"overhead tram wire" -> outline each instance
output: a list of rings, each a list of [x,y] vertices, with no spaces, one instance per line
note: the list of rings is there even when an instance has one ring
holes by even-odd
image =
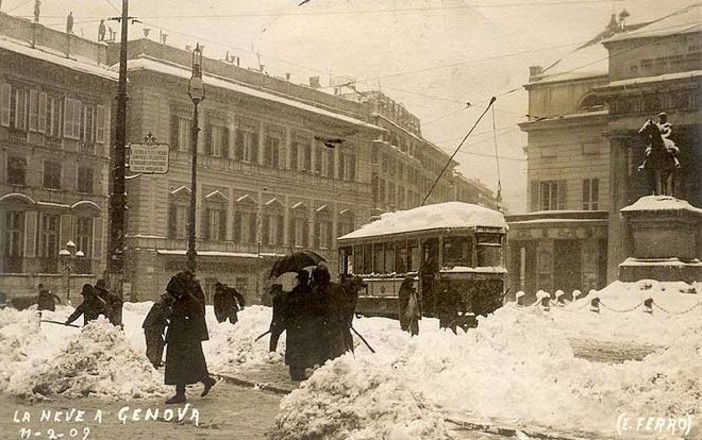
[[[501,182],[500,167],[498,150],[496,124],[495,109],[496,107],[492,106],[492,124],[493,138],[495,150],[495,154],[497,175],[498,180],[497,183],[497,193],[496,197],[498,210],[502,211],[502,193]]]
[[[490,101],[488,105],[483,112],[479,117],[463,139],[448,160],[444,166],[429,190],[425,196],[420,206],[423,206],[426,201],[438,183],[440,179],[461,147],[471,134],[477,126],[480,121],[495,102],[497,98],[493,96]]]

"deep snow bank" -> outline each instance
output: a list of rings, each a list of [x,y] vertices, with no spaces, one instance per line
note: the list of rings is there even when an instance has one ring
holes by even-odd
[[[303,438],[311,440],[322,439],[340,440],[413,439],[441,440],[451,438],[449,430],[440,411],[425,398],[423,394],[409,384],[398,381],[392,371],[373,363],[373,358],[355,359],[349,353],[328,363],[282,401],[272,438],[280,440],[290,440]]]
[[[8,392],[15,396],[30,399],[41,399],[58,395],[71,398],[92,395],[97,395],[121,398],[134,398],[163,394],[166,390],[159,383],[158,377],[144,355],[134,350],[120,329],[112,325],[102,317],[82,328],[80,332],[69,339],[56,356],[47,358],[35,363],[31,369],[24,369],[12,377],[8,386]]]

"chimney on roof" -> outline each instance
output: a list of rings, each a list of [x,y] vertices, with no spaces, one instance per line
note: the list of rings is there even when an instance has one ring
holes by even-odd
[[[287,72],[285,74],[286,81],[290,81],[291,73]]]
[[[321,86],[320,78],[319,76],[309,77],[309,83],[310,87],[315,88],[320,88]]]
[[[530,72],[530,80],[534,79],[539,76],[543,73],[543,67],[539,65],[529,66]]]
[[[193,50],[192,49],[191,45],[186,45],[185,47],[185,51],[189,52]]]
[[[145,38],[148,38],[150,33],[151,28],[143,28],[143,33]]]

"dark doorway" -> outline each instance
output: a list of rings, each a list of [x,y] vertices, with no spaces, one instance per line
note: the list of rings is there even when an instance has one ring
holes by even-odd
[[[582,272],[581,251],[581,242],[578,240],[554,240],[554,289],[558,289],[563,290],[566,294],[570,294],[574,289],[581,289]]]

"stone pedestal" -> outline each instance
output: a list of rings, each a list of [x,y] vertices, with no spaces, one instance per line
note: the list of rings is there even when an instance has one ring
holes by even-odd
[[[660,281],[683,281],[687,282],[702,281],[702,262],[700,262],[702,246],[702,209],[694,207],[687,202],[666,196],[647,196],[640,199],[635,203],[620,210],[628,237],[628,257],[619,267],[619,280],[624,281],[635,281],[643,279],[654,279]]]

